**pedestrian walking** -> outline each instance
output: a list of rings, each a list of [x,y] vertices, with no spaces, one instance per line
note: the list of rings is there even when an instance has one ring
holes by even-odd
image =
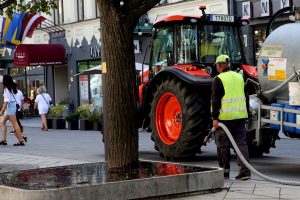
[[[47,113],[49,112],[50,106],[52,100],[49,94],[46,93],[46,89],[44,86],[40,86],[37,90],[37,94],[35,101],[35,110],[37,106],[38,107],[39,113],[41,117],[41,130],[44,131],[48,131],[47,120]]]
[[[218,159],[220,167],[224,168],[224,178],[229,178],[230,166],[230,150],[231,146],[230,141],[223,129],[218,127],[218,123],[221,122],[227,126],[244,157],[249,163],[249,158],[248,147],[246,137],[245,121],[248,117],[248,107],[244,89],[244,81],[242,75],[230,70],[230,58],[226,55],[221,55],[216,58],[215,67],[220,74],[216,76],[213,80],[211,102],[212,100],[212,109],[213,127],[216,128],[215,137],[217,147]],[[239,157],[237,159],[237,163],[240,168],[240,171],[236,179],[241,180],[246,180],[251,178],[251,174],[248,168],[244,165]]]
[[[20,108],[16,111],[16,116],[17,122],[20,128],[22,133],[23,133],[23,127],[20,121],[21,117],[22,119],[22,114],[23,102],[24,98],[23,94],[17,87],[17,83],[14,81],[15,84],[17,89],[17,94],[15,94],[15,97],[16,101]],[[12,130],[10,133],[14,134],[15,132],[15,130]]]
[[[18,142],[13,145],[16,146],[23,146],[25,145],[24,140],[23,136],[22,138],[21,130],[17,122],[16,115],[16,111],[19,109],[20,105],[18,105],[15,96],[17,93],[17,89],[15,84],[13,81],[12,77],[9,75],[4,75],[3,78],[3,82],[4,92],[3,90],[4,101],[3,105],[0,111],[0,116],[4,115],[2,122],[1,120],[2,130],[2,140],[0,141],[0,145],[7,145],[7,127],[6,122],[9,120],[11,122],[12,126],[15,131],[15,135],[18,141]]]

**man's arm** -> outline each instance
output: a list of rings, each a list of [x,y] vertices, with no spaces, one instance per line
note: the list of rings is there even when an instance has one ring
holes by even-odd
[[[211,105],[212,109],[211,113],[213,120],[218,120],[219,114],[220,114],[221,104],[222,97],[223,97],[225,93],[224,90],[223,85],[220,79],[216,76],[213,80],[212,90],[211,101]]]
[[[249,119],[250,116],[249,102],[249,95],[246,89],[246,87],[244,87],[244,91],[246,100],[246,104],[248,116]]]

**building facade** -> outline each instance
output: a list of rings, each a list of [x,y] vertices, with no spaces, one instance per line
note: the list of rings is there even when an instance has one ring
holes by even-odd
[[[83,75],[75,75],[81,72],[101,64],[101,31],[99,13],[97,5],[95,0],[74,0],[57,0],[58,9],[52,11],[52,16],[46,16],[48,20],[53,22],[53,26],[35,31],[32,38],[26,38],[24,44],[61,44],[65,47],[66,61],[64,64],[58,64],[16,67],[13,63],[14,50],[4,49],[0,50],[1,57],[0,60],[2,73],[9,73],[17,80],[19,88],[29,97],[34,98],[36,88],[42,85],[46,85],[49,94],[52,96],[55,103],[60,103],[73,104],[75,107],[86,104],[91,103],[98,107],[102,107],[102,94],[101,85],[102,83],[101,74]],[[177,14],[186,15],[200,15],[199,5],[207,5],[207,13],[227,14],[229,9],[227,0],[215,0],[211,1],[205,0],[192,0],[185,1],[181,0],[170,0],[168,1],[162,1],[146,15],[142,16],[134,31],[134,42],[136,62],[141,63],[148,64],[150,55],[151,33],[154,22],[164,16]]]
[[[249,18],[250,24],[246,29],[245,27],[244,34],[245,44],[247,51],[247,56],[251,65],[256,65],[258,55],[262,44],[266,37],[266,28],[268,23],[273,15],[281,9],[286,7],[293,6],[300,6],[300,0],[247,0],[249,1],[241,0],[236,0],[235,4],[236,10],[236,14],[244,17],[245,18]],[[283,24],[288,23],[294,23],[289,19],[290,13],[285,13],[279,17],[277,21],[272,28],[275,28]]]

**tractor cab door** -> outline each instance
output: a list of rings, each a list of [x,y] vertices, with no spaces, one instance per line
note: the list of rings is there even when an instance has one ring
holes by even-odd
[[[174,26],[167,26],[165,27],[161,27],[156,29],[154,37],[152,44],[152,49],[150,61],[150,69],[149,69],[152,75],[154,75],[164,68],[173,64],[174,64],[174,56],[173,58],[174,50],[174,44],[173,46],[174,40]]]
[[[153,75],[154,75],[166,67],[171,66],[175,64],[190,64],[197,61],[198,53],[197,47],[198,42],[197,35],[197,24],[195,23],[193,24],[173,24],[169,26],[161,27],[157,28],[155,31],[154,37],[152,45],[152,51],[151,55],[150,68]]]

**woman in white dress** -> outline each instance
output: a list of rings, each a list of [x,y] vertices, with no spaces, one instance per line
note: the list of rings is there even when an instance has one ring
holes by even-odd
[[[35,108],[38,107],[39,113],[40,114],[42,123],[41,124],[41,130],[44,131],[48,131],[47,120],[47,114],[49,111],[50,107],[50,103],[52,100],[49,94],[46,93],[46,89],[44,86],[40,86],[37,90],[37,94],[35,101]]]
[[[12,126],[15,131],[15,135],[18,140],[18,142],[13,146],[23,146],[25,145],[24,140],[22,136],[21,130],[17,122],[16,116],[17,106],[15,95],[17,94],[17,91],[15,83],[13,81],[12,77],[9,75],[4,75],[3,77],[3,81],[4,93],[3,91],[4,102],[2,107],[0,111],[0,116],[4,115],[2,122],[1,120],[2,130],[2,140],[0,141],[0,145],[7,145],[7,129],[6,122],[9,120],[11,122]]]

